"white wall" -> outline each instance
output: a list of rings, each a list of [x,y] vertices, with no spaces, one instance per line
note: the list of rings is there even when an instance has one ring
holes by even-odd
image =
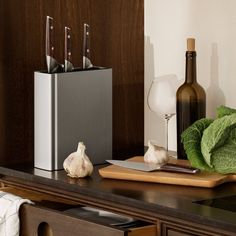
[[[149,139],[157,140],[158,144],[164,145],[164,121],[149,110],[147,106],[147,93],[153,78],[165,74],[175,73],[179,79],[183,79],[185,75],[185,63],[186,37],[196,37],[197,63],[197,80],[205,89],[207,96],[207,117],[215,117],[215,108],[221,104],[236,107],[236,10],[236,0],[145,0],[145,145]],[[170,149],[175,150],[176,146],[175,119],[171,119],[169,129],[169,143]]]

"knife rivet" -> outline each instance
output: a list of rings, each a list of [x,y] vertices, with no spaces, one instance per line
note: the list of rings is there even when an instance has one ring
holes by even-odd
[[[54,47],[51,47],[51,50],[54,50]]]
[[[69,38],[70,38],[70,35],[66,36]]]
[[[89,53],[89,49],[87,49],[87,53]]]
[[[53,26],[51,26],[50,29],[53,30]]]
[[[89,35],[89,32],[87,32],[86,35]]]

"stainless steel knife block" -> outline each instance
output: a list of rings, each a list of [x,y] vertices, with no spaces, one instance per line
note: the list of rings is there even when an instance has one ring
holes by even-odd
[[[50,171],[63,169],[63,163],[66,157],[71,153],[76,151],[79,141],[83,141],[86,147],[86,152],[93,164],[104,164],[106,159],[111,159],[112,155],[112,69],[95,69],[93,70],[85,70],[63,73],[50,74],[41,72],[35,72],[34,85],[34,103],[35,107],[34,114],[34,119],[35,123],[34,128],[35,133],[34,162],[35,167]]]

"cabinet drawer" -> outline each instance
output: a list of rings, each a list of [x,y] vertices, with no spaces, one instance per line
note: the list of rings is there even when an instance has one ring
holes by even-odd
[[[170,236],[193,236],[193,234],[186,233],[175,231],[177,230],[173,230],[169,229],[167,232],[167,235]]]
[[[181,225],[177,225],[173,223],[167,222],[162,222],[161,225],[161,231],[163,236],[220,236],[221,234],[214,233],[209,231],[209,232],[203,229],[199,229],[187,226],[183,224]]]
[[[76,236],[74,235],[83,236],[118,236],[126,235],[133,236],[139,236],[143,235],[152,236],[156,235],[156,228],[154,225],[150,225],[138,228],[124,229],[107,225],[86,220],[73,217],[65,214],[61,212],[50,209],[43,208],[31,205],[23,205],[20,212],[21,220],[21,236],[38,236],[38,231],[45,232],[46,235],[40,234],[43,236],[66,236]]]
[[[33,191],[19,189],[15,188],[5,188],[4,191],[29,199],[35,202],[35,205],[23,204],[20,210],[21,236],[84,236],[121,236],[125,235],[132,236],[143,236],[141,235],[153,236],[157,236],[157,226],[146,222],[142,222],[141,227],[137,226],[128,228],[124,228],[103,223],[97,219],[90,219],[82,217],[74,216],[64,211],[71,208],[79,208],[78,204],[71,202],[45,194],[41,194]]]

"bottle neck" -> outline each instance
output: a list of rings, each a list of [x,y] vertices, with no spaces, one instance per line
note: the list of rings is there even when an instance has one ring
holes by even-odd
[[[188,83],[196,83],[197,81],[196,75],[197,77],[196,70],[196,52],[194,51],[186,51],[186,65],[185,82]]]

